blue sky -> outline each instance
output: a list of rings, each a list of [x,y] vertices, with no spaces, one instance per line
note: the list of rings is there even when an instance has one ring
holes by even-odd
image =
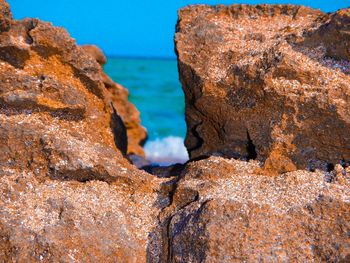
[[[334,11],[338,9],[350,6],[349,0],[315,0],[311,1],[303,0],[294,0],[260,1],[256,0],[234,1],[220,0],[222,1],[206,0],[199,1],[171,0],[63,0],[58,1],[44,0],[9,0],[13,14],[16,19],[20,19],[26,17],[35,17],[45,21],[51,21],[54,25],[65,27],[71,35],[80,44],[94,43],[101,47],[108,55],[121,56],[160,57],[174,57],[173,38],[178,9],[189,4],[196,4],[200,3],[209,4],[223,4],[244,3],[248,4],[267,3],[282,3],[301,4],[321,9],[326,12]]]

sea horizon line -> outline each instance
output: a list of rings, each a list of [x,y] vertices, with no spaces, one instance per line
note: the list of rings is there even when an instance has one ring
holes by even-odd
[[[176,60],[176,57],[157,56],[151,56],[133,55],[124,55],[106,54],[107,59],[108,58],[117,59],[135,59],[152,60]]]

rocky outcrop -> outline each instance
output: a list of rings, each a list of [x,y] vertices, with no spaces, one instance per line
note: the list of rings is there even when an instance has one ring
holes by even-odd
[[[324,22],[321,26],[311,31],[309,31],[305,38],[304,44],[308,45],[311,47],[317,48],[321,43],[325,50],[325,55],[340,60],[344,59],[348,61],[350,60],[350,8],[346,9],[343,9],[333,14],[323,17]]]
[[[131,155],[136,155],[144,157],[144,151],[143,146],[146,141],[147,137],[147,133],[145,128],[141,125],[140,114],[139,112],[133,104],[129,102],[128,98],[129,94],[127,89],[117,83],[113,82],[110,77],[101,70],[101,77],[105,86],[109,92],[112,101],[115,108],[122,119],[127,129],[128,145],[127,153]],[[86,45],[81,47],[94,58],[102,66],[107,62],[106,58],[101,50],[97,47],[93,45]]]
[[[91,56],[102,66],[106,64],[107,60],[107,59],[103,52],[100,48],[95,45],[82,45],[81,48],[87,53]]]
[[[7,31],[10,27],[10,26],[12,19],[12,15],[9,4],[8,3],[4,1],[0,1],[0,32]]]
[[[275,177],[256,175],[255,171],[260,165],[255,161],[247,162],[235,160],[229,160],[218,157],[210,157],[209,159],[191,163],[185,170],[173,196],[173,204],[162,212],[165,236],[162,243],[163,249],[164,262],[348,262],[350,258],[350,240],[349,236],[350,224],[350,177],[346,174],[344,169],[340,169],[338,173],[324,174],[320,172],[297,171]]]
[[[96,179],[85,182],[46,179],[45,181],[39,180],[34,173],[26,170],[20,174],[15,171],[0,168],[0,216],[0,262],[7,262],[146,262],[148,255],[149,235],[158,223],[157,216],[162,205],[160,197],[157,193],[160,189],[159,185],[145,180],[149,177],[142,173],[125,169],[125,175],[144,178],[139,180],[119,181],[115,183],[109,183]]]
[[[2,140],[2,147],[0,160],[2,164],[10,169],[24,169],[28,168],[40,175],[56,177],[72,170],[81,171],[71,176],[78,177],[89,176],[89,171],[110,159],[114,159],[115,164],[124,166],[128,165],[121,153],[115,146],[126,144],[125,129],[110,105],[107,92],[100,77],[98,64],[74,43],[69,36],[63,29],[54,27],[47,23],[31,19],[13,22],[9,31],[0,34],[0,80],[2,84],[0,88],[0,132]],[[102,177],[109,173],[100,168],[99,174]],[[117,132],[122,136],[116,137]],[[88,154],[88,150],[95,154]]]
[[[186,7],[179,11],[179,18],[175,40],[179,66],[180,77],[186,97],[186,118],[188,127],[186,143],[191,158],[212,154],[216,152],[227,156],[254,159],[265,162],[265,171],[269,174],[292,171],[301,168],[332,167],[341,161],[346,162],[350,160],[350,113],[349,109],[350,97],[350,72],[348,40],[348,10],[341,10],[335,14],[325,14],[320,11],[298,6],[284,5],[259,5],[255,6],[241,5],[211,7],[204,5]],[[312,42],[311,37],[318,40]]]
[[[324,14],[319,11],[303,7],[286,5],[251,5],[215,6],[198,5],[186,7],[179,11],[179,19],[175,39],[181,81],[186,97],[186,119],[188,127],[186,144],[192,160],[206,159],[189,163],[176,183],[170,205],[161,212],[160,216],[163,236],[157,240],[162,252],[162,260],[168,262],[345,262],[350,260],[349,218],[350,212],[350,182],[348,162],[350,158],[350,139],[348,131],[350,127],[349,87],[348,10],[341,10],[334,14]],[[235,157],[230,160],[215,156]],[[307,167],[312,171],[296,170]],[[312,172],[316,167],[324,169]]]
[[[122,154],[126,149],[126,133],[125,126],[111,103],[110,96],[101,77],[101,68],[96,61],[82,49],[75,44],[66,31],[35,19],[27,19],[20,21],[11,20],[7,3],[0,1],[0,83],[0,262],[113,262],[117,261],[130,262],[145,262],[147,257],[148,235],[157,223],[157,216],[160,210],[168,201],[162,181],[138,170],[127,161]]]
[[[180,59],[179,64],[187,99],[187,119],[190,126],[187,143],[193,157],[215,154],[265,160],[265,175],[261,175],[259,160],[245,161],[215,157],[170,167],[147,167],[155,176],[140,171],[123,157],[127,152],[127,137],[132,137],[125,116],[138,125],[138,114],[127,101],[127,92],[112,81],[103,73],[99,64],[105,61],[103,53],[94,47],[78,47],[66,31],[35,19],[13,20],[7,4],[0,0],[0,258],[1,262],[196,262],[312,261],[345,262],[350,261],[350,169],[346,164],[348,135],[341,129],[347,129],[348,108],[345,104],[347,96],[348,67],[345,61],[338,61],[337,70],[333,59],[321,57],[328,52],[326,46],[314,50],[309,39],[316,36],[329,16],[309,9],[286,6],[272,6],[250,7],[246,6],[220,7],[195,6],[181,10],[177,41]],[[277,170],[292,170],[311,159],[332,161],[340,156],[345,159],[330,172],[299,170],[272,177],[267,165],[281,164]],[[280,30],[279,43],[275,31],[287,23],[291,28]],[[236,23],[232,25],[232,35],[225,31],[234,18]],[[247,45],[247,53],[239,53],[239,45]],[[261,31],[250,32],[257,22],[261,25]],[[266,31],[268,20],[272,21],[270,34]],[[303,34],[306,22],[313,28]],[[259,41],[253,51],[250,41]],[[330,128],[338,141],[329,137]],[[242,38],[239,27],[247,31]],[[317,130],[307,130],[317,124]],[[317,64],[318,79],[314,76]],[[318,82],[318,90],[311,80]],[[202,57],[207,63],[200,64]],[[314,153],[309,147],[316,147]]]

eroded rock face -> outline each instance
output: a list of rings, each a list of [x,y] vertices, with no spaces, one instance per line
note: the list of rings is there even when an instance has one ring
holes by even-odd
[[[163,245],[166,254],[167,262],[290,262],[294,261],[303,262],[347,262],[350,258],[350,240],[349,236],[350,224],[350,178],[343,168],[339,174],[329,174],[325,178],[324,173],[316,172],[296,171],[275,177],[267,176],[259,176],[255,172],[259,165],[256,161],[247,162],[235,160],[229,160],[218,157],[211,158],[190,164],[177,185],[172,204],[163,215],[167,234],[164,239]]]
[[[260,168],[258,161],[246,162],[215,157],[181,166],[152,169],[158,178],[138,170],[122,156],[127,153],[127,134],[122,111],[131,116],[138,116],[131,106],[117,108],[127,102],[127,92],[104,75],[97,61],[103,64],[103,54],[93,47],[92,55],[76,45],[65,30],[34,19],[12,20],[8,5],[0,0],[0,258],[0,262],[145,262],[330,261],[350,261],[350,191],[349,166],[345,170],[346,162],[336,165],[332,173],[297,171],[274,177],[258,175]],[[200,22],[206,15],[215,22],[201,24],[192,32],[191,16],[183,15],[178,30],[190,30],[191,34],[177,34],[180,69],[187,97],[187,116],[190,127],[187,142],[189,147],[198,139],[198,148],[190,148],[193,157],[212,151],[244,155],[254,159],[254,150],[260,159],[277,160],[288,170],[298,165],[299,149],[303,144],[317,146],[316,138],[329,138],[328,124],[333,130],[333,135],[346,145],[348,137],[340,128],[347,128],[348,109],[342,100],[347,92],[347,63],[343,62],[336,67],[332,59],[320,60],[327,48],[318,48],[309,59],[311,45],[299,33],[310,20],[314,28],[305,35],[312,37],[326,18],[318,12],[303,8],[289,7],[249,7],[213,8],[199,6],[183,9],[184,14],[194,12]],[[246,60],[237,63],[234,51],[229,61],[218,50],[244,44],[223,29],[239,16],[254,28],[255,20],[262,24],[262,32],[247,32],[247,38],[260,43],[255,60],[248,45]],[[335,139],[316,149],[320,161],[327,154],[332,158],[347,157],[347,150],[334,143]],[[282,30],[280,44],[273,33],[283,24],[287,24],[299,34],[284,35]],[[298,77],[299,82],[281,77],[292,72]],[[311,85],[310,76],[323,88],[322,92]],[[266,34],[267,20],[271,20],[272,35]],[[317,116],[318,130],[308,131]],[[184,40],[192,48],[182,52],[181,46]],[[199,63],[202,55],[208,60],[202,67]],[[299,75],[302,62],[309,66]],[[313,75],[316,62],[318,67],[318,79]],[[272,117],[271,126],[266,125],[268,116]],[[303,140],[294,134],[308,137],[310,141]],[[277,60],[270,52],[282,55]],[[240,36],[235,23],[232,30]],[[195,45],[204,50],[197,54]],[[228,79],[219,77],[227,71]],[[236,90],[236,80],[243,88]],[[191,42],[193,38],[200,39],[204,42]],[[296,83],[295,90],[287,84]],[[271,51],[272,41],[277,51]],[[226,38],[228,47],[221,45]],[[335,103],[329,112],[329,103]],[[231,135],[238,140],[229,141]],[[264,144],[265,135],[270,139]],[[223,26],[222,32],[215,31]],[[334,129],[335,122],[339,129]]]
[[[3,0],[1,0],[0,3],[0,11],[1,9],[0,18],[0,30],[1,32],[6,31],[10,28],[10,26],[12,19],[12,14],[8,3]]]
[[[105,166],[102,162],[113,163],[117,166],[128,166],[127,162],[115,145],[126,144],[126,138],[117,137],[113,135],[111,128],[117,130],[114,114],[110,105],[108,95],[99,74],[99,65],[77,46],[64,30],[37,20],[28,19],[13,22],[10,31],[0,34],[0,80],[2,84],[0,88],[0,132],[2,140],[0,161],[3,167],[8,167],[12,169],[24,169],[29,168],[39,175],[45,175],[57,176],[71,170],[80,171],[83,177],[92,169]],[[99,175],[109,174],[104,169],[100,169]],[[71,175],[79,178],[79,174]],[[121,134],[123,127],[119,127]]]
[[[344,59],[348,61],[350,60],[350,8],[342,9],[335,13],[327,16],[323,17],[324,23],[319,27],[312,31],[308,32],[308,35],[305,39],[305,44],[311,47],[317,47],[321,43],[326,49],[326,55],[340,60]]]
[[[98,180],[89,181],[85,183],[74,181],[48,180],[40,181],[33,172],[24,171],[20,174],[15,171],[0,169],[0,203],[1,207],[0,212],[0,261],[5,262],[117,262],[146,262],[147,257],[148,235],[155,228],[160,207],[159,196],[156,192],[159,185],[146,180],[142,183],[136,180],[128,182],[108,183]],[[146,178],[145,174],[134,171],[133,175]],[[126,170],[126,174],[132,176],[132,171]]]
[[[122,119],[127,131],[128,143],[127,153],[133,155],[145,156],[143,145],[145,144],[147,137],[147,133],[145,128],[141,125],[140,114],[136,107],[128,101],[128,90],[121,85],[115,82],[106,74],[101,70],[101,77],[105,86],[109,92],[112,101],[115,108]],[[106,58],[101,50],[97,47],[93,45],[86,45],[82,48],[98,61],[98,63],[102,66],[107,62]]]
[[[0,8],[0,105],[0,262],[113,262],[117,261],[130,262],[145,262],[147,257],[148,236],[157,222],[157,216],[161,208],[167,204],[167,195],[163,193],[162,181],[136,169],[123,156],[122,152],[126,150],[126,131],[123,123],[111,104],[110,96],[101,77],[101,66],[82,49],[76,45],[65,30],[34,19],[15,21],[10,20],[8,5],[1,0]]]
[[[98,63],[102,66],[107,63],[107,59],[103,52],[100,48],[95,45],[82,45],[81,48],[90,55],[94,58],[95,58]]]
[[[179,11],[179,18],[175,40],[178,57],[180,76],[186,98],[186,118],[188,127],[186,143],[191,158],[218,152],[225,155],[265,161],[265,171],[272,173],[285,172],[307,167],[312,168],[324,166],[328,163],[336,164],[341,160],[350,161],[350,113],[349,62],[338,58],[348,59],[347,46],[348,11],[343,10],[335,14],[327,15],[319,11],[303,7],[287,5],[262,5],[254,6],[240,5],[211,7],[203,5],[185,7]],[[316,32],[327,32],[331,33],[317,33],[319,41],[314,41],[312,47],[308,39]],[[341,37],[343,39],[340,45],[336,44]],[[336,38],[337,32],[342,32]]]

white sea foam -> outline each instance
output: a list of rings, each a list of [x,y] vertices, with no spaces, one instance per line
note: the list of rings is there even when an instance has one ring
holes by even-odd
[[[184,145],[183,138],[172,136],[147,142],[145,146],[146,158],[153,163],[163,165],[167,165],[177,163],[184,163],[189,159],[187,151]]]

